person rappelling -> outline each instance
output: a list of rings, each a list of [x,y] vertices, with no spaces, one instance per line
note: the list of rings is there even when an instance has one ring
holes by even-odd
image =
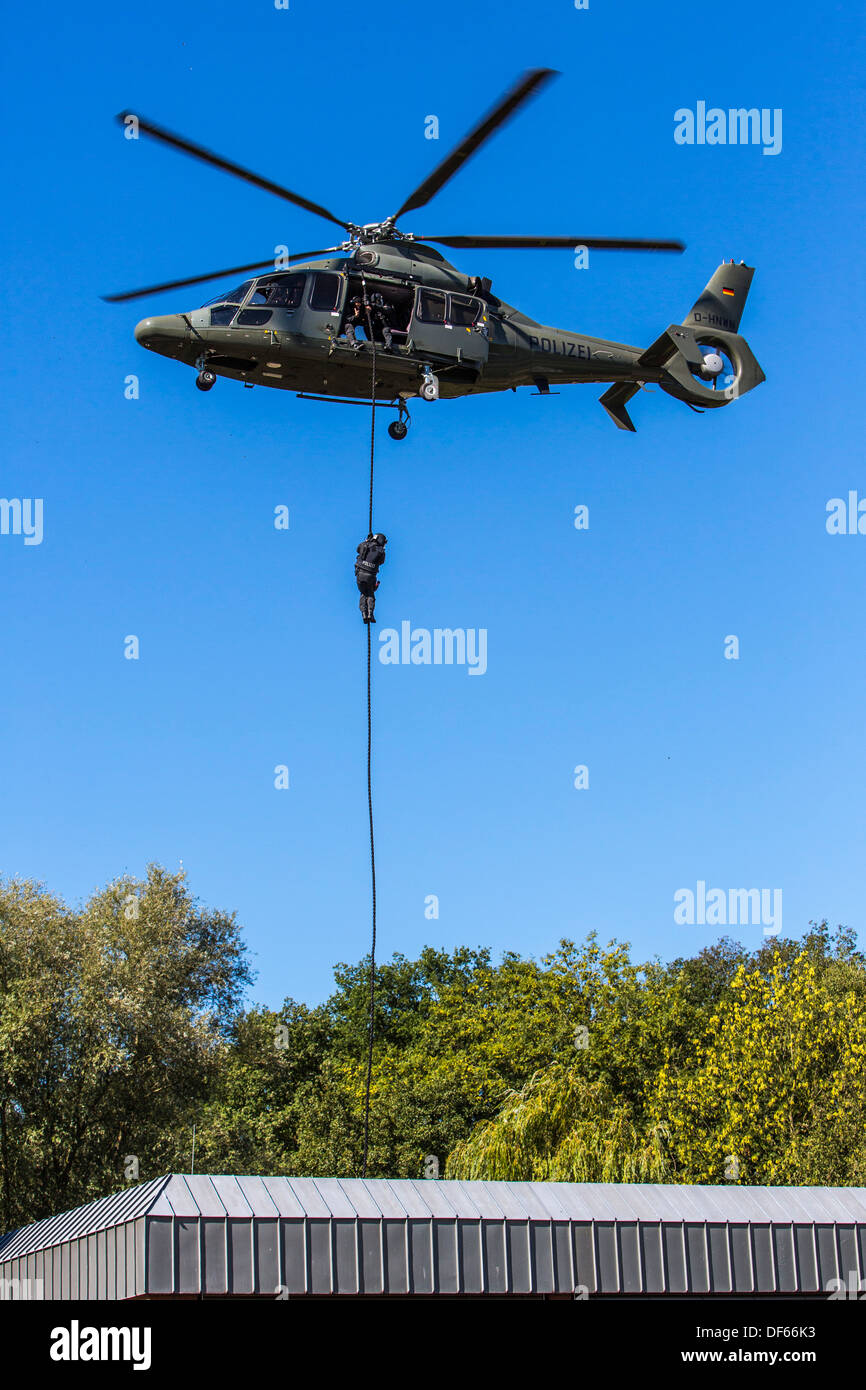
[[[357,546],[357,556],[355,564],[355,575],[360,594],[359,607],[365,624],[374,623],[375,591],[379,587],[378,570],[385,561],[385,553],[386,537],[380,533],[369,533],[366,539]]]

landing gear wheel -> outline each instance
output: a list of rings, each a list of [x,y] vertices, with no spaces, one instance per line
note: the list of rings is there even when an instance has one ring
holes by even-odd
[[[216,381],[216,374],[208,370],[201,370],[196,377],[196,387],[202,391],[207,391],[213,388]]]
[[[402,440],[407,436],[408,430],[408,426],[400,419],[391,422],[388,426],[388,432],[390,437],[395,440]]]
[[[439,386],[438,379],[434,376],[425,379],[421,385],[419,391],[421,398],[426,401],[433,401],[439,399]]]

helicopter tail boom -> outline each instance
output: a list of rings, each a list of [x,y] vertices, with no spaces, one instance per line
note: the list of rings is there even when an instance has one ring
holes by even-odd
[[[617,382],[602,395],[601,402],[618,428],[631,431],[635,428],[625,407],[644,381],[655,381],[662,390],[696,408],[717,408],[744,394],[766,379],[746,340],[737,332],[755,268],[729,262],[718,268],[682,324],[671,324],[637,359],[634,371],[644,373],[637,381]],[[732,370],[725,374],[725,357]]]

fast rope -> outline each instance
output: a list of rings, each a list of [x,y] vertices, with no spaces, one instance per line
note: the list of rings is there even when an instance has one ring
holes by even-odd
[[[369,1138],[369,1122],[374,1033],[376,920],[376,887],[372,784],[372,623],[366,625],[367,639],[367,791],[369,823],[372,902],[372,934],[370,958],[368,1048],[365,1097],[362,1177],[367,1177]],[[368,513],[368,535],[373,533],[373,506],[375,439],[376,383],[376,347],[365,284],[364,289],[368,336],[372,353],[370,458],[369,508]]]

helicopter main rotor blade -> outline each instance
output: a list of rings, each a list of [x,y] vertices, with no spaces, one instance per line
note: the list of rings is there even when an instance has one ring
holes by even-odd
[[[277,270],[273,257],[267,261],[224,269],[206,274],[158,284],[143,288],[117,294],[102,296],[103,300],[110,303],[124,302],[166,290],[181,288],[207,282],[214,279],[267,269]],[[286,257],[281,257],[281,262],[295,262],[341,250],[340,246],[311,251],[307,251]]]
[[[349,230],[350,225],[335,216],[321,205],[305,198],[226,159],[131,112],[118,113],[117,121],[122,124],[130,117],[137,121],[139,129],[170,146],[237,177]]]
[[[683,252],[685,247],[683,242],[676,240],[617,239],[608,238],[521,236],[412,236],[414,241],[433,242],[454,248],[500,249],[540,248],[575,248],[579,246],[596,249],[617,250]]]
[[[424,206],[493,133],[516,112],[529,96],[557,74],[555,70],[541,68],[527,71],[491,111],[407,198],[392,218],[392,222],[407,212]]]

